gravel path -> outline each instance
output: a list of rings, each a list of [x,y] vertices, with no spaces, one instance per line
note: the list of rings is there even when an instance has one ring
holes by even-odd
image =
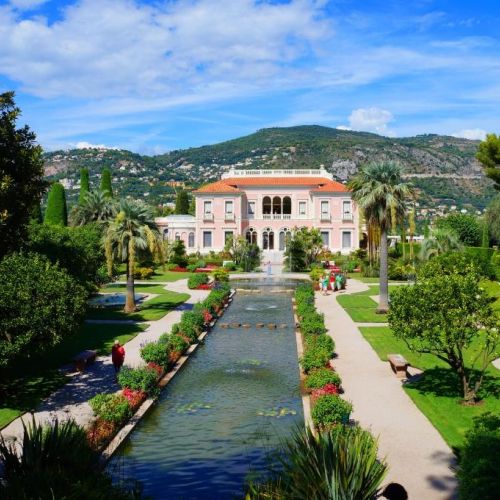
[[[112,392],[117,391],[119,387],[115,380],[114,371],[111,361],[111,355],[97,357],[96,362],[84,372],[72,375],[70,380],[62,387],[42,402],[33,415],[37,422],[49,422],[56,418],[60,420],[72,418],[79,424],[85,426],[91,421],[93,413],[87,401],[99,392]],[[173,324],[178,322],[183,311],[192,308],[194,304],[208,296],[209,291],[191,290],[187,289],[187,279],[169,283],[165,286],[168,290],[183,293],[190,293],[190,298],[159,320],[150,322],[150,326],[125,345],[126,354],[125,365],[135,367],[143,364],[140,354],[141,344],[157,340],[162,333],[169,332]],[[32,416],[28,412],[13,421],[1,431],[1,435],[7,439],[18,438],[22,436],[22,422],[31,423]]]
[[[362,336],[357,325],[332,295],[324,296],[318,293],[316,299],[318,309],[323,312],[329,333],[335,340],[338,357],[333,363],[341,376],[346,398],[352,401],[354,408],[352,418],[379,438],[379,447],[380,455],[386,457],[389,467],[389,471],[386,482],[399,482],[407,489],[410,499],[438,500],[456,498],[456,480],[450,466],[454,466],[454,455],[439,433],[414,404],[401,386],[401,381],[392,372],[388,362],[382,362],[366,340]],[[367,290],[369,286],[350,278],[347,293],[354,293]]]

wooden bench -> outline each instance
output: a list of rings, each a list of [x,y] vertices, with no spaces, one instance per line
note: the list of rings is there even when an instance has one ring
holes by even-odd
[[[398,378],[407,378],[407,369],[409,365],[408,361],[400,354],[388,354],[387,357],[392,369]]]
[[[89,366],[95,362],[97,351],[93,350],[85,350],[77,354],[73,359],[75,369],[81,372],[85,370],[85,368]]]

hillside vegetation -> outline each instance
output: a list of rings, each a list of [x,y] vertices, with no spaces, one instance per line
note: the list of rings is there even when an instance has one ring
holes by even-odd
[[[256,169],[267,168],[316,168],[323,166],[339,180],[344,182],[362,164],[372,160],[398,160],[403,166],[406,174],[421,192],[421,205],[432,207],[441,204],[484,208],[494,193],[491,183],[483,176],[481,167],[475,159],[478,142],[449,136],[425,135],[408,138],[390,138],[368,133],[348,131],[319,126],[296,126],[298,127],[262,129],[251,135],[213,145],[174,151],[153,157],[120,150],[83,149],[45,153],[46,173],[50,178],[67,179],[66,183],[69,187],[69,201],[74,201],[77,195],[77,183],[80,167],[87,167],[95,184],[104,166],[113,171],[113,183],[119,195],[146,196],[154,203],[163,203],[171,200],[174,194],[174,188],[165,184],[169,181],[182,181],[191,186],[196,186],[216,179],[231,167]]]

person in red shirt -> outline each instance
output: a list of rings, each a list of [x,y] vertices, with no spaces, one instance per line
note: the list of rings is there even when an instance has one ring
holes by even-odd
[[[120,344],[119,340],[115,340],[114,344],[112,348],[112,361],[116,375],[119,372],[124,362],[125,356],[125,351],[124,347]]]

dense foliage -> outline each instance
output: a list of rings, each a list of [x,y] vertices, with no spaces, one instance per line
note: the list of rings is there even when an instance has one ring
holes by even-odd
[[[26,225],[35,209],[39,209],[41,197],[46,185],[43,179],[44,171],[41,148],[35,142],[35,134],[26,126],[16,129],[16,122],[21,112],[15,105],[13,92],[0,94],[0,242],[0,257],[13,250],[17,249],[20,242],[24,237]]]
[[[59,183],[54,183],[51,187],[48,196],[47,205],[45,213],[44,222],[49,225],[56,226],[67,226],[68,222],[68,214],[64,187]]]
[[[191,275],[188,279],[188,288],[191,289],[195,289],[199,287],[201,285],[208,283],[209,277],[208,279],[208,274],[204,273],[198,273]]]
[[[500,195],[497,195],[491,202],[488,206],[485,217],[486,217],[486,223],[488,227],[490,236],[494,244],[499,245],[500,243]]]
[[[486,176],[494,181],[496,190],[500,190],[500,137],[495,134],[487,134],[486,139],[480,143],[476,156],[476,157],[483,166],[485,171]]]
[[[476,217],[466,214],[458,213],[454,213],[442,218],[438,219],[436,225],[438,228],[451,230],[456,233],[460,242],[465,245],[470,246],[477,246],[481,243],[482,230],[481,226]]]
[[[107,422],[111,422],[116,424],[120,424],[126,421],[131,415],[131,411],[129,401],[122,394],[110,394],[100,393],[89,400],[89,404],[97,417]]]
[[[157,379],[158,377],[156,371],[150,367],[132,368],[124,366],[120,371],[118,375],[118,383],[123,388],[127,388],[139,391],[142,391],[151,396],[158,395]]]
[[[186,253],[185,244],[183,240],[180,239],[175,241],[172,247],[171,252],[170,262],[184,269],[187,265],[188,261]]]
[[[248,499],[288,499],[292,500],[315,499],[344,499],[371,500],[376,497],[387,470],[387,465],[377,457],[377,442],[369,432],[357,427],[350,427],[339,425],[316,437],[308,430],[297,430],[291,438],[285,442],[277,454],[278,462],[271,470],[271,477],[262,482],[249,483]]]
[[[112,181],[111,176],[111,172],[109,168],[104,168],[101,175],[101,180],[100,191],[106,196],[110,198],[114,197],[113,196]]]
[[[89,170],[85,168],[81,168],[83,169],[80,169],[80,183],[79,199],[78,201],[80,205],[83,201],[86,195],[90,190],[89,175]]]
[[[177,194],[175,204],[175,214],[189,214],[189,204],[190,206],[188,194],[185,190],[180,190]]]
[[[341,384],[341,379],[338,373],[333,370],[329,368],[320,368],[311,371],[307,376],[304,384],[306,388],[311,389],[319,389],[323,387],[328,384],[333,384],[339,387]]]
[[[12,254],[0,261],[0,279],[2,283],[0,290],[0,367],[8,364],[18,357],[26,358],[34,353],[39,353],[55,345],[63,338],[76,332],[82,321],[86,306],[87,292],[65,271],[57,265],[51,263],[46,257],[35,254]]]
[[[255,244],[251,244],[244,237],[239,237],[233,240],[232,238],[225,244],[225,251],[229,253],[235,265],[243,270],[243,271],[248,272],[255,270],[260,265],[261,255],[261,249]]]
[[[345,400],[334,394],[327,394],[318,398],[312,409],[312,414],[313,422],[320,428],[328,428],[337,424],[346,423],[348,422],[350,412],[352,411],[352,404]]]
[[[154,363],[160,366],[165,369],[168,367],[169,360],[168,357],[169,349],[167,344],[163,342],[147,342],[141,349],[140,353],[143,360],[147,363]]]
[[[295,272],[303,271],[309,269],[316,261],[323,247],[323,243],[320,230],[316,228],[301,228],[294,231],[292,235],[288,240],[285,252],[285,264],[290,271]]]
[[[473,427],[466,435],[465,444],[461,452],[458,474],[460,498],[467,500],[493,500],[498,497],[500,489],[500,416],[487,413],[474,419]]]

